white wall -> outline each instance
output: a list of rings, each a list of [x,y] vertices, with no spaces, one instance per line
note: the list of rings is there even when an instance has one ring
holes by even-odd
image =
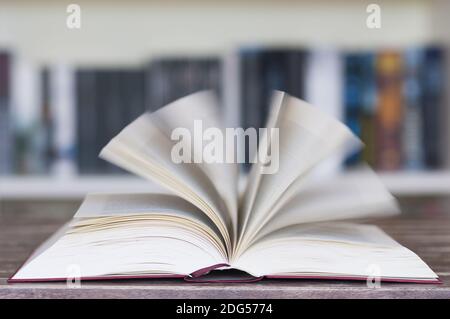
[[[151,55],[185,53],[200,54],[221,52],[241,43],[281,43],[305,45],[320,44],[346,46],[400,46],[426,42],[431,38],[430,1],[369,1],[357,0],[335,1],[290,1],[258,2],[249,0],[213,1],[127,1],[64,1],[8,1],[0,3],[0,47],[12,46],[20,53],[38,62],[68,61],[78,63],[134,63],[146,59]],[[70,30],[65,27],[66,7],[68,3],[79,3],[82,10],[82,30]],[[365,24],[367,3],[380,3],[382,11],[382,28],[378,30],[368,29]]]

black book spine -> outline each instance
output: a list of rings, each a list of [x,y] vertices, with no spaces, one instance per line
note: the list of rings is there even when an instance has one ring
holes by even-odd
[[[153,62],[148,68],[146,74],[146,102],[149,106],[150,110],[154,111],[165,105],[185,96],[203,90],[213,90],[219,93],[221,82],[221,72],[220,59],[213,57],[211,58],[174,58],[160,59]]]
[[[96,173],[96,169],[95,165],[96,157],[95,150],[98,130],[97,123],[97,119],[98,113],[96,108],[97,92],[96,78],[97,78],[95,70],[78,70],[76,73],[76,98],[77,120],[77,165],[80,174],[92,174]]]
[[[106,74],[105,83],[105,93],[103,96],[102,111],[103,117],[102,121],[105,122],[104,130],[99,144],[97,147],[97,154],[99,154],[101,150],[112,138],[116,136],[127,123],[128,119],[127,114],[127,102],[122,100],[121,90],[124,84],[121,80],[121,74],[125,71],[121,70],[112,70],[104,73]],[[109,163],[103,160],[99,159],[102,163],[102,167],[104,167],[105,173],[118,173],[123,171],[116,166]]]
[[[41,96],[42,100],[41,119],[43,139],[42,143],[43,151],[43,157],[44,171],[49,172],[52,164],[55,159],[55,151],[53,147],[54,133],[54,120],[53,115],[51,111],[50,100],[50,78],[51,74],[49,68],[44,68],[41,73],[41,89],[42,93]]]
[[[433,169],[441,168],[443,164],[443,155],[442,153],[445,149],[441,142],[441,134],[444,103],[444,89],[445,75],[444,77],[445,63],[444,50],[437,47],[425,48],[424,57],[424,65],[421,76],[421,83],[423,92],[422,97],[423,138],[422,142],[425,150],[424,159],[426,167]]]
[[[12,140],[10,114],[10,90],[11,68],[11,58],[9,54],[5,52],[0,52],[0,175],[12,173],[12,160],[13,162],[12,153]]]

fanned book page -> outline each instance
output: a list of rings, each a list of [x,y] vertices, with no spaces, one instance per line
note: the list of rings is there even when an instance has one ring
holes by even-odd
[[[134,174],[160,184],[169,191],[165,193],[89,194],[71,221],[42,245],[11,278],[11,282],[64,280],[76,278],[87,280],[135,278],[184,278],[190,281],[255,281],[265,277],[280,278],[365,279],[376,276],[388,281],[430,283],[438,282],[438,277],[416,254],[401,245],[375,226],[351,223],[350,219],[385,217],[400,213],[396,201],[368,166],[350,173],[344,172],[328,178],[322,173],[330,158],[341,158],[362,147],[362,143],[344,124],[305,102],[278,91],[273,94],[272,107],[266,129],[259,132],[225,128],[221,123],[215,96],[210,92],[201,92],[182,98],[151,114],[144,114],[126,127],[103,148],[100,157]],[[242,153],[240,148],[247,139],[252,157],[252,167],[248,176],[239,176]],[[244,177],[247,181],[243,193],[239,192],[239,183]],[[257,133],[257,147],[250,143]],[[222,270],[223,277],[211,270]]]

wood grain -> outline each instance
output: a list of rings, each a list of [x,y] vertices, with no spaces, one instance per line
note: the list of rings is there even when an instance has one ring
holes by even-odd
[[[421,256],[440,277],[443,283],[438,285],[382,283],[381,288],[367,288],[364,282],[310,280],[266,280],[257,283],[239,284],[208,284],[188,283],[181,280],[135,280],[83,282],[80,289],[69,288],[63,283],[7,284],[7,280],[38,245],[73,215],[73,210],[63,210],[57,213],[53,211],[26,211],[22,213],[9,209],[2,209],[0,213],[0,298],[184,298],[354,298],[450,298],[450,211],[447,199],[413,199],[403,203],[403,215],[399,217],[369,222],[380,226],[395,239]]]

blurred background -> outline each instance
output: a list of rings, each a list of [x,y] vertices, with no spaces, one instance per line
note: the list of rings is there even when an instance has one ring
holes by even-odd
[[[88,191],[150,191],[149,182],[130,176],[97,158],[100,149],[127,124],[147,110],[153,111],[175,99],[202,89],[214,89],[220,98],[223,116],[228,126],[264,127],[271,89],[279,89],[306,100],[344,121],[366,143],[366,149],[340,162],[335,160],[331,170],[348,170],[364,160],[377,170],[390,190],[401,197],[446,196],[450,194],[450,69],[447,58],[450,39],[450,2],[445,0],[379,1],[345,0],[341,1],[307,0],[255,1],[250,0],[188,1],[91,1],[0,1],[0,210],[48,209],[73,211]],[[371,28],[366,19],[374,12],[366,10],[371,2],[380,6],[381,28]],[[73,13],[67,6],[74,3],[80,8],[81,28],[72,28],[66,23]]]

